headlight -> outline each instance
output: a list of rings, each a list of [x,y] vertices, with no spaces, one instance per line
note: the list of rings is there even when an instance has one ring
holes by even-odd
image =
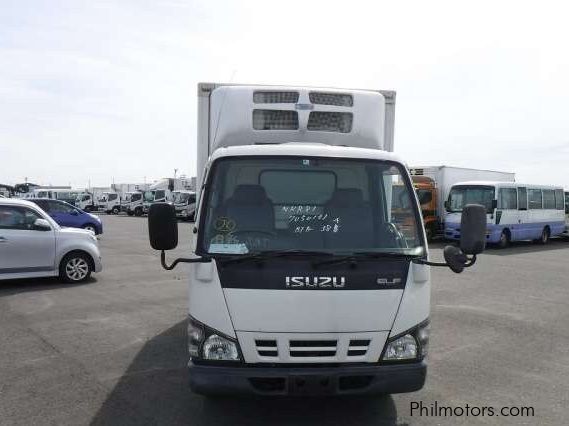
[[[429,335],[429,326],[428,322],[425,322],[406,333],[398,337],[389,340],[387,343],[382,357],[382,361],[399,361],[422,360],[427,354]]]
[[[191,358],[215,361],[241,361],[237,342],[223,336],[216,331],[207,327],[194,319],[190,318],[188,322],[188,351]]]
[[[207,360],[232,361],[238,361],[240,358],[236,343],[225,338],[214,334],[207,338],[203,346],[203,358]]]
[[[417,358],[418,348],[417,342],[413,336],[409,334],[407,334],[396,339],[389,343],[388,344],[384,353],[383,360],[389,361],[404,360],[411,360]]]

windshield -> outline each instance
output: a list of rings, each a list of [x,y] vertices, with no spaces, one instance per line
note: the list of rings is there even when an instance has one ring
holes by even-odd
[[[448,210],[452,212],[461,212],[465,205],[470,204],[479,204],[484,206],[488,212],[492,212],[492,206],[495,195],[495,188],[490,186],[456,186],[451,189],[449,196]]]
[[[188,193],[175,193],[174,196],[174,203],[179,204],[183,204],[187,203],[190,197],[190,194]]]
[[[144,194],[144,201],[149,202],[153,202],[154,200],[154,191],[145,191]]]
[[[198,251],[213,254],[241,254],[263,251],[286,250],[321,251],[336,253],[349,253],[357,251],[396,252],[403,254],[421,254],[423,249],[418,230],[421,226],[414,202],[413,188],[403,176],[404,170],[401,165],[386,161],[307,158],[289,157],[285,158],[255,157],[251,158],[229,158],[218,160],[211,171],[202,221]]]

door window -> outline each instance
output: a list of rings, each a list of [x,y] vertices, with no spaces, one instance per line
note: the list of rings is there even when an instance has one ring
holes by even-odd
[[[0,229],[23,230],[33,230],[35,221],[38,219],[44,219],[37,213],[30,209],[18,206],[4,206],[0,206]]]
[[[499,192],[498,205],[498,209],[518,209],[517,202],[517,192],[515,188],[501,188]]]

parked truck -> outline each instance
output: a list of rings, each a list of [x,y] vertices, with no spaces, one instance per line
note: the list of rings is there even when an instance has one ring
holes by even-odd
[[[445,249],[446,263],[430,263],[424,230],[411,179],[402,159],[392,153],[395,92],[385,91],[229,85],[205,83],[198,86],[197,196],[198,204],[191,257],[178,259],[168,266],[165,251],[177,247],[178,235],[175,207],[168,203],[154,203],[149,210],[149,235],[152,248],[161,251],[161,265],[171,270],[180,262],[189,263],[188,351],[191,389],[201,394],[248,393],[257,395],[392,393],[416,391],[424,385],[429,332],[430,266],[450,266],[455,273],[472,264],[485,245],[485,212],[483,206],[468,206],[463,215],[461,248],[450,246]]]
[[[144,191],[143,202],[143,213],[147,215],[150,205],[159,202],[172,202],[174,197],[174,191],[186,190],[190,188],[190,184],[191,180],[188,178],[163,178],[150,186],[148,190]]]
[[[121,201],[120,194],[114,191],[110,192],[106,191],[101,194],[98,200],[98,209],[103,211],[108,214],[116,214],[120,213],[121,209]]]
[[[121,211],[126,212],[130,216],[143,216],[143,201],[144,191],[133,191],[131,192],[126,192],[123,197],[121,201]]]
[[[182,190],[178,190],[173,192],[172,202],[176,210],[177,217],[187,221],[193,221],[195,217],[196,203],[196,193],[193,191]]]
[[[458,182],[473,180],[488,180],[508,182],[515,182],[515,173],[478,169],[465,168],[448,166],[444,166],[411,167],[410,171],[415,189],[421,206],[426,234],[429,240],[437,236],[442,236],[444,229],[444,221],[446,213],[445,202],[448,198],[452,185]]]

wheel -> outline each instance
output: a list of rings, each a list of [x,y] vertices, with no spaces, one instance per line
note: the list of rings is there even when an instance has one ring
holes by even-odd
[[[127,215],[129,216],[133,216],[134,213],[133,212],[129,210],[128,212],[127,210]]]
[[[544,245],[548,243],[550,239],[550,231],[549,227],[546,226],[543,230],[542,233],[541,238],[540,236],[539,242]]]
[[[134,214],[136,216],[142,216],[143,212],[142,208],[138,207],[136,209],[135,207]]]
[[[69,283],[76,283],[86,281],[90,276],[93,268],[91,259],[86,253],[80,252],[71,252],[62,259],[59,269],[59,276],[62,281]]]
[[[498,247],[502,249],[503,249],[509,246],[511,239],[510,233],[508,229],[504,229],[501,234],[500,239],[498,243]]]
[[[96,229],[94,225],[90,224],[87,224],[83,226],[83,229],[91,231],[95,234],[96,234]]]
[[[116,215],[118,215],[120,212],[120,208],[116,206],[114,207],[113,208],[111,212]]]

